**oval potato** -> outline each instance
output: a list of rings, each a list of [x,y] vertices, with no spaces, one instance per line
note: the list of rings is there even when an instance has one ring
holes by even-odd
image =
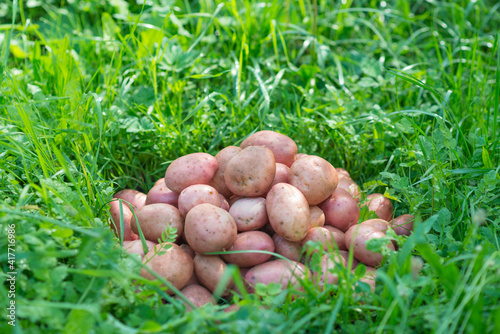
[[[239,147],[233,146],[228,146],[217,153],[215,157],[218,163],[218,168],[209,184],[217,190],[221,194],[227,198],[230,198],[233,194],[226,185],[224,177],[226,167],[228,162],[237,154],[243,150]]]
[[[322,209],[317,206],[310,206],[310,213],[311,227],[321,227],[325,225],[325,215]]]
[[[366,244],[367,241],[373,238],[380,238],[385,236],[385,233],[372,226],[364,224],[360,224],[350,227],[345,234],[345,241],[348,248],[356,259],[365,264],[374,267],[379,266],[383,259],[382,254],[369,251]],[[395,249],[392,243],[388,243],[387,247],[394,251]]]
[[[218,193],[216,189],[208,185],[199,184],[197,185],[192,185],[183,189],[178,198],[178,206],[180,213],[184,218],[190,210],[197,205],[207,203],[220,207],[222,206],[221,198]]]
[[[266,233],[259,231],[249,231],[247,232],[239,233],[236,238],[232,246],[227,251],[242,251],[259,250],[263,251],[274,252],[275,248],[272,238]],[[266,262],[271,256],[271,254],[255,253],[248,252],[250,253],[222,254],[221,257],[225,262],[234,264],[240,267],[250,267]]]
[[[202,307],[203,305],[210,304],[215,305],[216,302],[211,292],[204,287],[200,285],[196,284],[188,285],[181,290],[181,293],[190,301],[194,304],[196,308]],[[186,305],[188,311],[191,310],[191,306]],[[176,299],[183,300],[177,296],[176,295]]]
[[[133,214],[129,207],[129,205],[124,202],[122,202],[123,226],[124,224],[123,239],[125,241],[129,241],[136,240],[140,237],[132,231],[131,226],[131,221],[133,217]],[[110,228],[115,231],[116,234],[119,239],[121,238],[120,215],[120,202],[117,200],[113,200],[115,201],[110,202],[110,207],[109,211],[111,216]]]
[[[178,207],[178,199],[179,195],[175,192],[168,188],[164,182],[157,182],[149,191],[146,198],[146,205],[154,204],[159,203],[169,204]]]
[[[229,212],[234,219],[237,226],[238,232],[242,232],[255,230],[259,229],[265,225],[268,221],[267,213],[266,208],[266,199],[262,197],[255,197],[253,198],[242,198],[234,202],[230,208]]]
[[[248,271],[245,276],[245,281],[248,287],[249,292],[251,293],[255,292],[255,286],[258,282],[266,285],[272,282],[280,284],[284,290],[290,283],[293,286],[297,286],[300,279],[305,279],[305,266],[302,264],[297,262],[284,260],[280,259],[271,261],[255,266]]]
[[[275,247],[275,253],[279,254],[293,261],[299,261],[301,257],[302,251],[302,247],[300,242],[295,242],[289,241],[280,236],[280,235],[276,233],[273,235],[273,239]]]
[[[387,198],[383,196],[384,195],[379,193],[375,193],[367,196],[367,202],[363,205],[368,205],[369,211],[373,211],[377,214],[378,218],[387,221],[392,221],[393,217],[393,207],[391,201]]]
[[[413,226],[415,217],[409,214],[405,214],[396,218],[392,221],[391,225],[397,235],[404,235],[409,236],[413,230]]]
[[[325,224],[330,225],[345,232],[351,226],[357,224],[360,214],[360,209],[357,202],[348,192],[343,189],[338,188],[322,203],[321,207],[325,215]]]
[[[201,284],[210,291],[213,292],[215,291],[227,267],[226,263],[218,256],[214,255],[206,255],[196,254],[194,261],[194,269],[196,276]],[[229,292],[234,286],[233,282],[230,280],[227,285],[224,294],[225,295],[229,294]]]
[[[240,147],[244,149],[249,146],[263,146],[271,150],[276,160],[276,162],[284,164],[289,167],[294,163],[297,152],[297,145],[291,138],[287,136],[274,131],[264,130],[255,133],[246,138],[241,144]]]
[[[146,194],[143,193],[136,190],[130,189],[123,189],[115,194],[112,198],[116,198],[121,199],[129,203],[136,209],[142,208],[146,203]]]
[[[138,228],[138,223],[146,240],[154,241],[161,239],[166,227],[170,226],[177,229],[176,235],[177,235],[176,241],[180,237],[184,229],[184,220],[177,208],[171,205],[163,203],[156,203],[154,204],[147,205],[136,211],[136,217],[132,217],[131,222],[131,229],[135,234],[139,235]],[[135,220],[137,216],[138,222]]]
[[[173,161],[166,170],[165,178],[165,182],[168,188],[179,194],[184,189],[191,185],[200,184],[208,184],[212,179],[218,168],[218,163],[215,157],[206,153],[193,153],[181,157]]]

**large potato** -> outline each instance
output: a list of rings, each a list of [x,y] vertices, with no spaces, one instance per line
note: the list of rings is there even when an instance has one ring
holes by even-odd
[[[143,259],[145,255],[143,247],[142,242],[141,240],[134,240],[132,241],[124,241],[123,246],[123,251],[124,249],[127,253],[134,254],[139,254]],[[157,243],[147,240],[146,239],[146,243],[148,250],[148,251],[152,249],[156,244]]]
[[[186,285],[193,273],[194,268],[193,259],[177,245],[172,243],[163,243],[157,245],[146,254],[142,261],[147,267],[173,285],[176,289],[181,289]],[[141,276],[150,280],[156,280],[155,276],[144,268],[141,268]],[[173,291],[169,290],[168,293],[173,295]]]
[[[266,285],[273,282],[281,285],[284,290],[290,283],[293,286],[297,286],[300,279],[305,279],[305,266],[302,264],[297,262],[284,260],[278,260],[270,261],[256,266],[250,269],[245,275],[245,279],[249,292],[251,293],[255,292],[255,288],[256,284],[261,283]]]
[[[160,239],[162,234],[168,225],[177,229],[177,240],[183,232],[184,226],[182,217],[178,209],[171,205],[162,203],[157,203],[155,204],[147,205],[136,211],[136,215],[137,219],[145,238],[148,240],[153,241]],[[131,228],[134,233],[139,234],[136,220],[134,216],[131,221]]]
[[[302,246],[305,246],[307,242],[319,242],[322,246],[324,251],[335,250],[337,249],[344,250],[346,249],[344,238],[344,233],[340,230],[330,226],[324,227],[314,227],[310,229],[304,238],[301,242]]]
[[[251,231],[238,234],[232,246],[227,251],[242,251],[259,250],[263,251],[274,252],[275,248],[272,238],[266,233],[259,231]],[[221,255],[221,258],[228,263],[234,264],[240,267],[251,267],[262,263],[268,260],[271,256],[271,254],[255,253],[250,252],[248,253],[226,254]]]
[[[193,153],[181,157],[173,161],[166,170],[165,178],[165,182],[168,188],[179,194],[182,190],[191,185],[198,184],[208,184],[212,179],[218,168],[218,163],[215,157],[206,153]]]
[[[168,188],[164,182],[157,182],[149,191],[147,195],[146,201],[146,205],[154,204],[159,203],[169,204],[177,207],[178,203],[178,199],[179,195],[175,192]]]
[[[276,170],[276,163],[272,152],[267,148],[260,146],[250,146],[245,148],[231,159],[227,164],[224,175],[225,183],[229,190],[236,195],[248,197],[256,197],[265,193],[269,188],[274,179]]]
[[[338,183],[338,178],[336,170],[329,162],[322,158],[317,156],[307,156],[296,161],[290,168],[290,181],[289,183],[301,191],[304,195],[310,205],[315,205],[319,204],[328,198],[336,188]]]
[[[273,235],[273,239],[275,247],[275,253],[279,254],[293,261],[299,261],[301,257],[302,251],[302,246],[300,242],[295,242],[289,241],[280,236],[280,235],[276,233]]]
[[[199,185],[193,185],[186,188],[179,194],[178,205],[179,210],[181,215],[185,217],[190,210],[197,205],[204,203],[209,203],[219,207],[221,207],[222,203],[221,198],[218,193],[216,189],[208,185],[197,184]]]
[[[404,235],[409,236],[413,230],[413,225],[415,217],[414,216],[409,214],[405,214],[396,218],[393,220],[391,225],[397,235]]]
[[[304,238],[311,226],[309,205],[303,194],[296,188],[290,184],[280,183],[272,187],[267,196],[266,201],[266,206],[269,220],[274,231],[284,238],[290,241],[299,241]]]
[[[351,226],[357,224],[360,214],[360,210],[357,202],[348,192],[343,189],[338,188],[322,203],[321,207],[325,215],[325,224],[335,227],[345,232]]]
[[[191,284],[193,285],[188,285],[181,290],[181,292],[186,298],[194,304],[196,308],[200,307],[207,304],[211,304],[215,305],[216,302],[211,292],[202,286],[197,284]],[[188,311],[192,310],[190,306],[186,305]],[[177,299],[182,300],[178,296]]]
[[[211,204],[203,203],[192,208],[188,213],[185,220],[185,238],[190,247],[195,251],[202,254],[209,252],[214,252],[226,250],[233,244],[237,234],[237,227],[235,221],[229,213],[221,208]]]
[[[294,163],[297,152],[297,146],[295,142],[289,137],[285,135],[272,131],[263,130],[255,133],[251,135],[242,142],[240,146],[243,149],[249,146],[264,146],[271,150],[274,155],[276,162],[284,164],[289,167]]]
[[[375,193],[367,196],[367,202],[363,205],[368,205],[369,211],[373,211],[377,214],[378,218],[387,221],[392,221],[393,217],[393,207],[391,201],[387,198],[383,196],[383,194]]]
[[[143,207],[146,203],[146,194],[143,193],[136,190],[130,189],[125,189],[116,193],[113,197],[114,198],[121,199],[129,203],[133,206],[134,209],[138,209]]]
[[[230,208],[229,212],[234,219],[237,225],[238,232],[242,232],[255,230],[259,229],[265,225],[268,221],[267,213],[266,208],[266,199],[262,197],[255,197],[253,198],[242,198],[234,202]]]
[[[131,228],[131,219],[133,218],[133,214],[129,207],[129,205],[124,202],[122,202],[123,226],[124,224],[123,239],[125,241],[130,241],[138,239],[138,235],[133,232]],[[112,220],[110,223],[110,227],[116,232],[118,238],[121,239],[120,216],[120,202],[117,200],[115,200],[110,203],[110,209],[109,209]]]
[[[374,267],[378,266],[383,261],[383,257],[380,253],[376,253],[367,249],[366,242],[371,239],[384,237],[385,233],[374,227],[366,224],[359,224],[349,228],[345,234],[345,241],[348,248],[356,259],[365,264]],[[387,247],[394,251],[395,249],[392,243],[388,243]]]
[[[212,179],[209,183],[214,188],[221,194],[227,198],[230,198],[233,194],[226,185],[224,177],[226,167],[228,162],[237,154],[243,149],[235,146],[228,146],[217,153],[215,157],[218,163],[218,168]]]
[[[197,254],[194,259],[194,270],[198,279],[200,283],[210,291],[214,292],[222,277],[227,267],[226,263],[218,256],[213,255],[211,256]],[[234,283],[230,280],[227,285],[224,294],[226,296],[229,292],[234,287]]]

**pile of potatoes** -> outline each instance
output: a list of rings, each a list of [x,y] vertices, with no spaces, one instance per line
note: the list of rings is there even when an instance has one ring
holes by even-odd
[[[215,157],[206,153],[193,153],[178,158],[169,165],[163,178],[157,181],[147,194],[131,189],[123,190],[115,194],[114,198],[123,200],[110,202],[111,226],[124,241],[124,250],[141,255],[144,264],[179,290],[197,306],[215,302],[212,295],[229,263],[238,266],[249,294],[253,292],[257,283],[267,284],[274,282],[286,287],[310,275],[322,286],[337,283],[338,278],[332,269],[336,266],[346,266],[350,251],[353,256],[352,269],[360,262],[367,266],[367,281],[373,288],[375,269],[383,259],[382,255],[368,250],[366,240],[383,237],[389,225],[400,235],[409,235],[413,228],[413,215],[404,215],[393,219],[393,208],[390,200],[380,194],[371,194],[361,205],[359,201],[361,190],[345,169],[337,168],[321,157],[297,152],[297,144],[288,136],[272,131],[261,131],[248,136],[239,147],[229,146],[220,151]],[[321,269],[317,272],[311,272],[305,252],[306,248],[314,244],[323,246]],[[161,243],[162,235],[168,225],[177,230],[176,243]],[[360,208],[364,204],[379,217],[359,223]],[[139,227],[147,241],[149,251],[145,255],[139,235]],[[225,296],[237,290],[230,281],[226,288]],[[141,274],[145,278],[154,279],[150,272],[143,268]],[[123,219],[123,232],[120,228],[120,211]],[[267,251],[258,253],[247,252],[252,250]],[[391,242],[385,246],[395,250]],[[215,252],[225,252],[218,255],[209,255]]]

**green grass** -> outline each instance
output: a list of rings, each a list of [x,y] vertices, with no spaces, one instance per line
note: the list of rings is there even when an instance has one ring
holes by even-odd
[[[339,2],[308,0],[259,2],[250,0],[218,1],[186,1],[148,0],[141,5],[132,0],[22,1],[0,3],[0,242],[3,274],[10,271],[7,262],[8,224],[16,224],[16,328],[2,320],[0,332],[137,333],[153,332],[350,333],[500,333],[500,50],[499,46],[500,6],[494,1],[386,1],[348,1]],[[419,217],[415,232],[379,270],[376,294],[361,283],[355,296],[350,285],[363,274],[338,272],[343,283],[322,292],[306,279],[300,299],[270,287],[241,299],[239,312],[223,313],[224,303],[187,313],[180,302],[162,303],[163,295],[156,284],[147,284],[138,295],[132,282],[139,279],[139,264],[116,249],[117,240],[109,230],[105,205],[120,188],[148,189],[163,175],[169,162],[184,154],[200,151],[214,154],[224,146],[238,144],[249,134],[261,129],[273,129],[294,138],[301,152],[313,153],[329,160],[334,166],[346,168],[367,193],[380,192],[392,197],[397,214],[411,213]],[[9,302],[7,282],[0,287],[0,301],[4,312]],[[426,263],[419,274],[419,257]]]

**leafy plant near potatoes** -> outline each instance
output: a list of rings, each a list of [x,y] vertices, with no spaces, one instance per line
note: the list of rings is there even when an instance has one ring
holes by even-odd
[[[218,331],[269,332],[332,332],[497,332],[499,327],[499,227],[498,168],[499,47],[495,29],[500,19],[493,2],[394,2],[382,7],[368,1],[339,3],[296,1],[262,3],[251,1],[221,2],[171,3],[156,1],[139,6],[130,1],[69,1],[63,9],[55,1],[1,4],[0,9],[1,25],[0,144],[0,210],[2,250],[6,249],[7,225],[16,223],[17,265],[16,305],[17,325],[31,332]],[[378,275],[375,295],[360,285],[358,293],[333,285],[321,292],[306,280],[303,298],[294,298],[272,286],[257,289],[257,296],[247,296],[240,311],[227,314],[212,306],[187,313],[181,303],[161,303],[160,287],[150,283],[137,294],[130,282],[140,280],[138,263],[121,253],[109,228],[105,206],[118,189],[143,187],[148,190],[176,157],[194,152],[213,153],[260,129],[274,129],[298,139],[300,152],[312,152],[347,170],[366,193],[381,192],[394,199],[396,214],[410,212],[422,221],[398,252],[390,256]],[[0,292],[2,306],[9,302],[5,284]],[[3,321],[2,332],[13,330]],[[362,272],[355,272],[352,281],[362,277]],[[361,210],[361,217],[369,218],[369,212]]]

